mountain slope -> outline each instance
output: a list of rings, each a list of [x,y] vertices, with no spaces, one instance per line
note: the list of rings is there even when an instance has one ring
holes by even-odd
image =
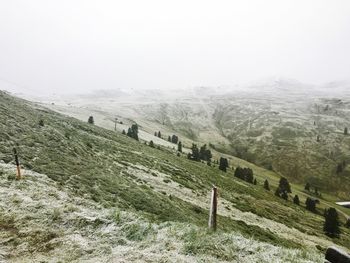
[[[132,120],[140,124],[145,131],[152,135],[156,131],[161,130],[163,134],[178,134],[186,145],[191,145],[192,141],[210,144],[218,150],[275,171],[293,182],[304,185],[308,182],[322,192],[335,195],[340,199],[350,199],[350,158],[350,137],[343,134],[345,127],[350,127],[350,95],[347,83],[331,83],[325,86],[312,86],[288,79],[274,79],[235,89],[201,87],[192,89],[172,91],[156,90],[147,95],[135,92],[126,96],[103,96],[102,90],[99,97],[94,95],[83,97],[68,97],[45,101],[55,103],[55,105],[47,105],[53,109],[84,120],[91,114],[97,117],[97,124],[113,130],[115,116],[128,123]],[[116,128],[126,128],[120,124]],[[343,166],[341,170],[338,169],[339,165]]]
[[[322,250],[334,242],[349,247],[349,231],[342,227],[343,234],[340,239],[329,240],[322,232],[323,217],[309,212],[302,208],[275,197],[273,193],[264,191],[261,185],[254,186],[238,180],[232,176],[232,172],[220,173],[216,167],[209,167],[204,164],[188,161],[185,156],[178,157],[172,149],[165,148],[155,149],[120,134],[97,127],[56,113],[29,102],[12,97],[2,92],[0,96],[0,159],[7,163],[12,162],[12,147],[17,146],[23,166],[27,169],[44,174],[56,183],[58,188],[63,188],[76,198],[82,198],[99,204],[103,209],[112,210],[116,208],[132,213],[157,226],[165,222],[172,222],[176,224],[189,224],[197,230],[193,238],[195,246],[182,252],[184,256],[194,254],[200,256],[206,253],[200,240],[207,240],[209,245],[222,235],[231,235],[231,239],[239,233],[245,238],[253,238],[254,242],[260,242],[277,247],[296,249],[294,261],[297,262],[316,254],[316,246]],[[219,236],[204,233],[207,222],[209,193],[213,183],[220,188],[219,219]],[[1,218],[0,227],[11,229],[6,218]],[[223,259],[232,260],[237,258],[228,251]],[[211,251],[209,256],[220,257],[218,251]],[[4,181],[4,190],[12,183],[9,179]],[[9,208],[6,202],[3,206],[2,214]],[[228,249],[221,238],[221,249]],[[21,189],[20,182],[15,182],[19,190]],[[44,126],[39,126],[39,120],[43,120]],[[23,222],[23,218],[18,218],[14,221]],[[238,252],[239,257],[249,257]],[[1,177],[8,176],[8,172]]]

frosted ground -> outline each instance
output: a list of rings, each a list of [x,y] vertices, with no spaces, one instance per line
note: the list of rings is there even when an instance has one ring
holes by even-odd
[[[106,209],[95,203],[86,199],[75,197],[71,191],[51,180],[45,175],[25,170],[25,180],[21,181],[14,180],[15,169],[13,165],[0,163],[0,199],[9,201],[0,203],[1,216],[8,221],[8,227],[0,233],[0,262],[7,262],[113,262],[258,262],[323,262],[323,254],[314,249],[308,248],[304,250],[284,248],[246,238],[235,232],[210,234],[203,229],[188,224],[169,222],[158,224],[152,224],[143,218],[131,212],[124,212],[117,209]],[[221,259],[216,259],[219,254]]]

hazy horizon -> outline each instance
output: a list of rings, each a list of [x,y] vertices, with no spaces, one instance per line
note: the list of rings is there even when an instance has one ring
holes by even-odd
[[[16,0],[0,4],[0,88],[15,92],[40,93],[46,94],[57,93],[84,93],[96,90],[127,89],[181,89],[200,86],[231,87],[241,86],[274,76],[293,79],[309,84],[320,85],[331,82],[349,81],[350,55],[348,48],[350,44],[350,1],[238,1],[234,3],[227,1],[130,1],[126,2],[104,1],[65,1],[49,2],[41,0],[27,2]]]

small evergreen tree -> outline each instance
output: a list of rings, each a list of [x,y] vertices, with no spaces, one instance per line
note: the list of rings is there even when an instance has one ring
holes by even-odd
[[[348,128],[346,126],[344,129],[344,135],[348,135]]]
[[[182,144],[181,140],[178,144],[178,151],[181,152],[182,152]]]
[[[171,136],[169,134],[168,139],[168,141],[171,142]]]
[[[90,124],[94,124],[94,120],[93,116],[90,116],[88,119],[88,123]]]
[[[316,200],[313,199],[309,197],[308,196],[305,202],[307,211],[308,210],[314,212],[316,211],[316,202],[317,204]]]
[[[205,161],[207,162],[211,162],[212,155],[210,150],[208,148],[207,150],[207,145],[205,144],[201,147],[200,148],[199,153],[199,157],[200,159]]]
[[[269,183],[267,179],[266,179],[264,183],[264,189],[268,190],[269,192],[270,190]]]
[[[44,122],[41,118],[39,121],[39,126],[43,127],[44,126]]]
[[[300,205],[300,201],[298,195],[295,195],[293,199],[293,203],[297,205]]]
[[[158,134],[157,134],[160,139],[161,137],[161,133],[162,132],[158,131]]]
[[[310,191],[310,184],[307,182],[304,188],[305,190]]]
[[[150,147],[154,148],[154,146],[155,148],[154,143],[152,139],[149,144]]]
[[[281,177],[279,183],[279,188],[281,189],[281,193],[282,192],[292,193],[290,185],[288,181],[285,177]]]
[[[123,129],[122,134],[125,135],[126,135],[126,133],[125,129]]]
[[[171,140],[172,143],[177,144],[178,142],[178,136],[174,135],[172,135]]]
[[[253,183],[255,185],[257,185],[257,181],[255,177]]]
[[[154,136],[157,137],[158,135],[156,131],[155,130]]]
[[[228,164],[228,160],[225,158],[221,157],[219,163],[219,169],[222,171],[226,172],[229,165]]]
[[[340,234],[339,221],[338,213],[337,213],[336,209],[331,207],[325,211],[325,220],[323,229],[326,234],[327,235],[331,237],[339,237]]]
[[[317,140],[316,138],[317,142],[320,142],[320,137],[321,136],[317,135]]]

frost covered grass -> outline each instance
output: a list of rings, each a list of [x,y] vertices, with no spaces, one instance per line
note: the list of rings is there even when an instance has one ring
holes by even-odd
[[[261,185],[253,186],[234,178],[231,170],[222,174],[216,167],[187,160],[185,155],[178,156],[174,150],[162,147],[159,149],[150,147],[120,134],[55,113],[39,106],[7,95],[0,92],[0,161],[6,171],[7,164],[12,172],[1,175],[3,185],[0,204],[2,230],[6,229],[4,238],[8,251],[0,253],[16,258],[27,253],[40,257],[40,255],[61,255],[58,246],[64,251],[63,262],[86,256],[83,260],[104,255],[117,255],[108,260],[132,257],[136,260],[146,261],[143,254],[160,256],[156,246],[164,250],[163,243],[160,238],[161,233],[168,239],[172,240],[163,224],[174,225],[175,234],[188,226],[204,233],[207,225],[209,192],[212,185],[217,185],[219,189],[219,233],[241,236],[245,239],[293,251],[315,250],[316,245],[321,251],[333,243],[348,247],[350,240],[349,229],[342,228],[343,233],[340,239],[329,240],[322,231],[323,216],[308,212],[302,207],[275,197],[272,192],[264,191]],[[179,238],[169,241],[169,251],[185,261],[190,257],[193,261],[203,257],[218,257],[215,255],[204,255],[201,250],[202,244],[193,243],[193,251],[186,250],[191,245],[186,240]],[[13,162],[13,146],[17,147],[27,180],[15,181],[14,167],[9,164]],[[266,170],[250,164],[260,179],[266,175]],[[125,213],[130,213],[130,218],[119,225],[118,221],[125,217]],[[146,243],[156,237],[160,244],[153,244]],[[44,120],[44,126],[37,125],[40,119]],[[114,213],[117,206],[120,212],[119,216]],[[9,193],[5,189],[13,189]]]
[[[323,255],[316,250],[289,249],[245,237],[236,232],[226,232],[220,231],[216,233],[209,232],[204,228],[191,224],[174,222],[154,223],[136,213],[115,208],[104,208],[96,203],[76,196],[72,193],[70,189],[66,189],[44,175],[26,170],[26,178],[21,181],[15,181],[7,176],[15,171],[13,166],[1,163],[0,168],[0,198],[9,202],[0,202],[0,245],[0,259],[5,262],[53,262],[87,262],[105,261],[110,262],[255,262],[322,262]]]

